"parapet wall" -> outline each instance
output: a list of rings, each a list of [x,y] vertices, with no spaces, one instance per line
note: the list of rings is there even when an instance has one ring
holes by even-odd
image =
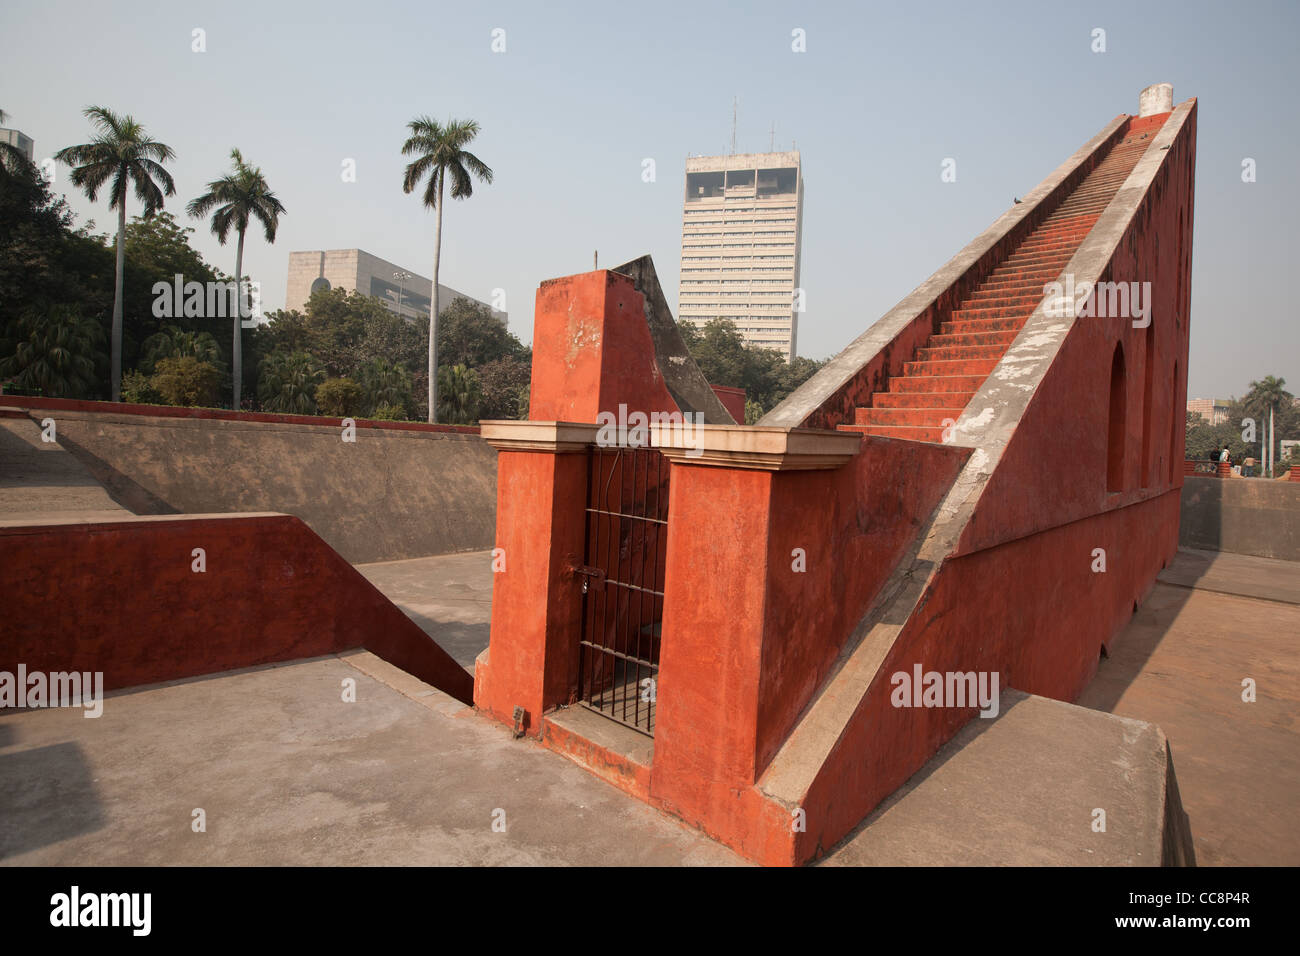
[[[1231,552],[1300,562],[1300,482],[1257,479],[1238,480],[1199,476],[1184,477],[1181,498],[1180,544],[1187,547]]]
[[[342,421],[298,416],[253,415],[108,403],[80,402],[0,396],[0,405],[21,408],[35,421],[54,418],[58,443],[72,453],[119,504],[140,515],[281,512],[299,516],[351,564],[491,548],[495,524],[496,452],[471,429],[413,423],[356,422],[354,442],[345,441]]]

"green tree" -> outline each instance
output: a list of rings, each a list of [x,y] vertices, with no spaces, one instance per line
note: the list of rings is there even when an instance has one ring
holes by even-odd
[[[30,163],[0,176],[0,323],[28,311],[44,316],[57,306],[76,303],[77,311],[106,325],[111,305],[112,253],[84,229],[74,228],[74,217],[64,199],[54,197],[42,173]]]
[[[218,400],[222,377],[220,370],[215,366],[191,355],[162,358],[157,362],[156,370],[149,383],[167,404],[181,406],[214,407]]]
[[[152,376],[136,369],[126,373],[123,378],[122,387],[122,400],[129,403],[146,404],[166,404],[165,400],[153,385]]]
[[[96,364],[102,357],[103,332],[99,324],[80,315],[74,306],[55,307],[47,316],[29,310],[8,323],[0,349],[0,377],[11,379],[18,389],[43,396],[65,398],[92,398],[97,381]]]
[[[274,352],[261,362],[258,391],[262,407],[268,411],[289,414],[311,415],[316,411],[315,394],[317,386],[325,380],[326,373],[311,353],[301,352],[288,353]]]
[[[521,355],[529,351],[507,328],[501,321],[493,316],[490,307],[459,296],[439,314],[437,354],[443,366],[463,365],[477,369],[499,359]]]
[[[437,421],[437,326],[439,310],[439,271],[445,184],[448,177],[452,180],[450,194],[453,199],[464,199],[472,196],[474,176],[489,185],[493,178],[492,170],[466,148],[480,131],[479,125],[474,121],[449,120],[445,127],[426,115],[407,123],[410,135],[403,145],[402,154],[416,158],[405,167],[403,191],[409,195],[427,175],[428,181],[423,198],[424,206],[436,211],[428,348],[428,422]]]
[[[361,414],[364,400],[363,390],[360,384],[349,378],[328,378],[315,389],[315,401],[320,414],[331,417],[353,417]]]
[[[308,350],[311,337],[306,315],[294,310],[277,310],[268,314],[266,323],[251,331],[256,334],[252,337],[260,338],[268,354],[273,351],[291,352]]]
[[[531,377],[531,367],[530,354],[525,350],[525,358],[508,356],[496,359],[476,369],[479,376],[483,401],[480,415],[484,419],[521,419],[527,416],[527,402]]]
[[[221,361],[219,347],[214,337],[208,331],[194,332],[184,331],[177,327],[172,326],[148,338],[143,344],[141,370],[147,373],[154,371],[158,362],[163,359],[190,356],[219,368]]]
[[[363,397],[363,405],[366,414],[374,415],[380,407],[395,407],[401,409],[404,415],[411,406],[412,395],[410,374],[401,366],[382,358],[376,358],[361,369],[360,380]]]
[[[684,342],[708,383],[745,388],[747,404],[752,402],[759,410],[759,417],[786,397],[820,369],[826,362],[799,357],[788,363],[778,351],[748,345],[732,321],[718,318],[698,327],[689,322],[679,322],[678,327]],[[751,425],[752,409],[747,405],[746,418]]]
[[[143,342],[170,325],[189,331],[203,331],[224,340],[225,321],[206,313],[196,316],[185,316],[182,303],[174,302],[170,313],[160,307],[160,297],[156,290],[160,283],[171,290],[178,275],[185,281],[202,283],[228,281],[228,277],[207,263],[190,242],[195,230],[181,225],[171,214],[163,211],[148,219],[133,217],[127,224],[126,233],[123,352],[124,367],[130,367]]]
[[[403,320],[389,312],[377,298],[342,289],[330,289],[313,292],[306,305],[302,325],[306,347],[333,376],[350,375],[372,355],[366,350],[367,337],[377,329],[391,330],[393,323],[405,324]],[[285,334],[296,334],[299,329],[286,327]],[[281,334],[277,327],[275,335]]]
[[[133,186],[137,198],[144,204],[144,218],[149,219],[164,206],[164,197],[176,194],[173,179],[161,164],[174,158],[173,151],[163,143],[149,139],[143,127],[128,115],[120,116],[103,107],[93,106],[83,111],[98,133],[90,143],[65,148],[55,153],[55,158],[71,166],[71,181],[94,203],[101,188],[109,183],[110,209],[118,209],[117,254],[111,338],[111,398],[119,401],[122,369],[122,336],[127,190]]]
[[[399,421],[407,420],[407,415],[404,409],[397,405],[383,404],[378,406],[370,413],[368,417],[374,420]]]
[[[1264,451],[1262,464],[1272,475],[1272,466],[1279,448],[1276,432],[1276,416],[1279,409],[1290,405],[1294,397],[1284,389],[1285,379],[1269,375],[1258,381],[1252,381],[1248,392],[1242,403],[1246,412],[1256,419]]]
[[[246,230],[253,219],[261,224],[267,242],[273,244],[281,215],[285,214],[285,208],[271,190],[260,168],[247,164],[237,148],[230,151],[234,167],[232,172],[208,184],[208,191],[190,202],[187,208],[189,215],[198,219],[212,213],[211,230],[224,246],[232,227],[237,235],[236,267],[235,280],[239,289],[239,307],[233,321],[232,354],[233,408],[238,410],[241,405],[242,354],[241,343],[241,319],[245,311],[244,302],[242,262]]]
[[[481,389],[477,373],[463,365],[444,366],[439,369],[439,396],[440,406],[439,413],[446,422],[454,424],[469,424],[478,420],[482,399]]]

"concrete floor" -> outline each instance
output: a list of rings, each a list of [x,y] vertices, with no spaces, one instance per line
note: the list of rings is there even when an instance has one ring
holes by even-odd
[[[1190,818],[1198,865],[1300,865],[1300,654],[1300,567],[1295,563],[1227,553],[1182,550],[1119,638],[1078,704],[1158,724],[1169,739],[1184,807]],[[1244,678],[1254,679],[1258,694],[1254,704],[1242,701]]]
[[[359,571],[463,666],[472,671],[476,656],[488,646],[492,592],[491,551],[475,551],[387,562],[354,565]]]
[[[85,719],[80,709],[33,710],[0,716],[0,862],[11,865],[728,865],[744,863],[736,855],[533,743],[512,740],[507,729],[478,718],[459,703],[364,652],[342,655],[110,694],[99,719]],[[343,681],[356,680],[356,702],[342,701]],[[206,813],[206,833],[191,830],[196,807]],[[492,828],[504,818],[504,833]]]
[[[129,515],[70,453],[56,443],[43,442],[41,425],[24,416],[20,418],[0,417],[0,520],[40,521],[52,517],[73,517],[89,521]]]
[[[1067,703],[1010,690],[1003,692],[997,717],[973,719],[918,772],[893,794],[827,856],[823,866],[1147,866],[1161,865],[1167,769],[1166,739],[1153,724],[1097,712]],[[1093,830],[1098,807],[1106,813],[1106,830]]]
[[[560,756],[509,733],[364,652],[128,691],[109,697],[102,719],[88,720],[72,709],[22,712],[0,716],[0,863],[536,864],[733,864],[743,862],[728,850],[609,786]],[[1227,554],[1182,551],[1105,659],[1078,704],[1158,725],[1169,738],[1184,809],[1190,817],[1198,864],[1300,864],[1300,666],[1294,648],[1300,625],[1300,571],[1291,563]],[[1075,771],[1103,759],[1082,745],[1058,748],[1058,760],[1014,787],[1003,785],[1017,766],[1017,743],[1067,715],[1076,727],[1093,726],[1079,715],[1021,703],[994,721],[975,721],[828,858],[830,864],[977,862],[1065,863],[1121,861],[1114,849],[1074,832],[1072,820],[1014,810],[1015,801],[1059,805]],[[480,552],[363,566],[359,569],[468,667],[486,641],[491,589],[490,555]],[[1011,830],[965,825],[1002,807]],[[358,702],[343,704],[339,689],[345,676],[357,679]],[[1240,701],[1242,677],[1257,680],[1258,702]],[[207,833],[190,832],[191,811],[207,811]],[[1110,806],[1139,805],[1117,784]],[[492,832],[492,812],[506,810],[507,833]],[[1096,725],[1097,742],[1111,734],[1109,722]]]

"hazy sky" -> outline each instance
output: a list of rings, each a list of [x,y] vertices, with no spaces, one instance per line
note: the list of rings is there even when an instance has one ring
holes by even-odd
[[[1300,393],[1300,323],[1283,279],[1298,262],[1296,163],[1300,150],[1296,45],[1300,5],[1289,3],[858,4],[801,2],[571,3],[309,2],[76,2],[5,0],[0,10],[0,108],[36,142],[37,159],[90,136],[80,110],[91,103],[130,113],[176,152],[174,214],[227,168],[232,145],[261,167],[288,210],[273,248],[251,234],[244,262],[270,309],[282,306],[290,250],[359,247],[428,276],[431,271],[433,215],[401,190],[405,123],[418,114],[478,120],[483,130],[473,148],[497,176],[467,201],[448,204],[441,281],[482,299],[504,288],[513,331],[530,341],[534,292],[542,279],[590,270],[595,248],[604,267],[650,252],[675,309],[684,161],[687,154],[728,150],[733,95],[740,98],[737,150],[766,151],[773,122],[777,149],[798,143],[806,178],[802,278],[809,307],[798,328],[800,353],[820,358],[838,351],[959,250],[1118,113],[1136,112],[1139,89],[1153,82],[1173,82],[1176,103],[1195,95],[1199,104],[1189,396],[1242,394],[1251,378],[1280,374]],[[222,248],[198,222],[194,242],[208,260],[233,273],[234,243]],[[115,216],[70,192],[72,207],[107,232]],[[1258,182],[1241,182],[1242,158],[1256,159]],[[940,182],[945,157],[957,160],[957,183]],[[1092,30],[1106,30],[1106,53],[1092,53]],[[355,159],[356,182],[341,181],[342,162]],[[795,28],[806,32],[806,53],[790,49]],[[194,29],[205,30],[206,53],[192,52]],[[641,178],[645,158],[656,161],[656,182]],[[505,53],[491,50],[497,28],[504,30]],[[70,190],[62,167],[56,191]]]

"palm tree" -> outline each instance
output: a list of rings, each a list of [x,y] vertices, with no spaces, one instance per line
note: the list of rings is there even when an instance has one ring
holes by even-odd
[[[302,352],[287,353],[276,352],[264,358],[260,370],[259,395],[264,409],[273,412],[310,415],[316,412],[315,392],[317,387],[326,379],[325,371],[310,353]]]
[[[404,192],[410,194],[427,174],[429,179],[423,198],[424,206],[436,210],[436,216],[429,332],[428,363],[428,422],[437,422],[437,348],[437,322],[439,298],[439,266],[445,184],[447,177],[451,178],[451,198],[462,199],[472,196],[473,176],[490,185],[493,178],[492,170],[465,148],[481,130],[475,121],[449,120],[445,126],[425,115],[407,123],[410,135],[402,147],[402,154],[417,157],[406,167],[403,184]]]
[[[171,326],[147,338],[142,344],[143,368],[152,369],[161,359],[170,358],[193,357],[199,361],[216,366],[220,365],[220,354],[218,345],[211,333],[205,331],[191,332],[184,331],[177,327]]]
[[[110,209],[116,208],[119,213],[114,301],[111,337],[111,396],[113,401],[120,400],[126,205],[128,185],[134,186],[135,195],[144,205],[143,218],[147,220],[164,207],[164,197],[176,194],[172,177],[161,164],[174,158],[174,152],[165,144],[148,138],[143,127],[128,115],[117,115],[105,107],[92,106],[83,111],[98,133],[90,143],[65,148],[55,154],[56,159],[72,167],[71,180],[93,203],[103,185],[110,181]]]
[[[361,369],[360,381],[365,397],[367,413],[372,415],[375,409],[385,405],[389,406],[406,407],[411,397],[411,388],[410,377],[405,368],[381,357],[374,359]]]
[[[1262,418],[1266,410],[1268,414],[1267,442],[1262,458],[1261,466],[1271,478],[1274,463],[1276,438],[1274,432],[1274,417],[1276,410],[1285,403],[1292,401],[1293,397],[1290,393],[1284,390],[1285,379],[1268,376],[1259,381],[1252,381],[1244,403],[1247,409]]]
[[[239,306],[233,325],[232,367],[233,385],[233,409],[240,408],[242,377],[241,322],[243,314],[242,258],[247,227],[254,218],[261,223],[267,243],[274,243],[279,219],[287,210],[271,191],[260,168],[247,164],[237,148],[230,152],[235,167],[232,173],[209,183],[207,192],[189,203],[187,209],[190,216],[200,218],[215,209],[210,229],[224,246],[232,226],[238,234],[235,281],[239,292]]]
[[[48,397],[82,398],[91,396],[97,380],[95,367],[102,354],[99,349],[103,336],[99,322],[84,317],[72,306],[56,306],[46,316],[31,309],[10,322],[3,345],[7,357],[0,360],[0,376],[12,378],[16,387]]]
[[[442,367],[439,371],[440,383],[442,391],[440,411],[448,422],[455,424],[471,424],[477,420],[482,402],[480,379],[476,371],[463,365]]]

